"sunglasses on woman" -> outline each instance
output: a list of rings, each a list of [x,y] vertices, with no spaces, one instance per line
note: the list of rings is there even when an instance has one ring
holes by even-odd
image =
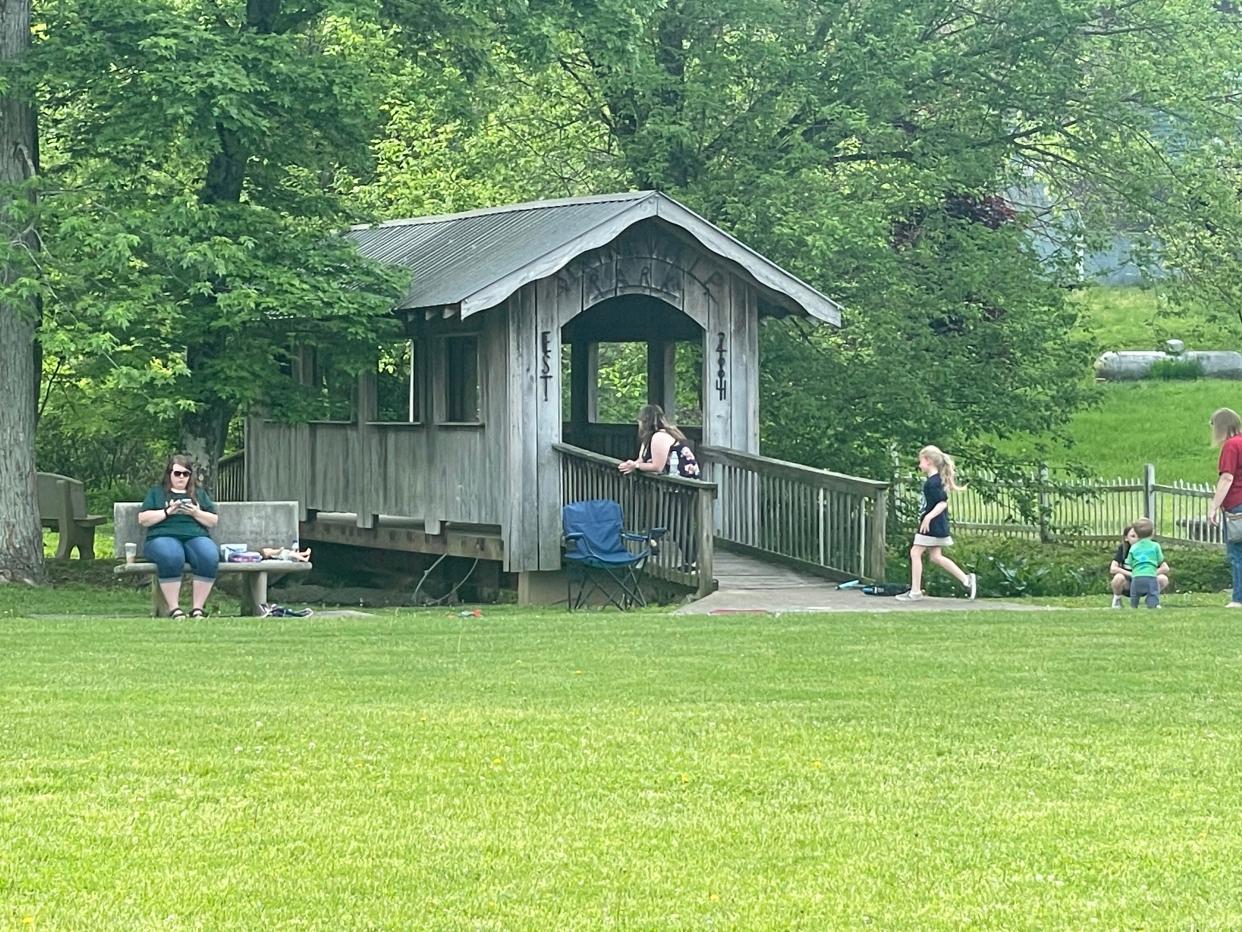
[[[171,475],[181,477],[181,476],[188,477],[191,475],[191,471],[185,470],[173,469],[171,471]]]

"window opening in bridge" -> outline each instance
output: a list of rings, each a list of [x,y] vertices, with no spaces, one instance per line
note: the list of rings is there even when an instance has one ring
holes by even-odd
[[[602,343],[598,344],[598,370],[597,417],[599,423],[627,424],[635,420],[639,410],[647,401],[647,344],[642,342]]]
[[[389,423],[418,423],[421,419],[421,400],[417,378],[418,374],[416,347],[414,340],[384,345],[380,350],[377,372],[377,421]]]
[[[673,416],[675,423],[681,426],[701,426],[703,422],[702,382],[703,378],[703,353],[701,340],[697,341],[678,341],[675,350],[676,410]]]
[[[330,349],[315,348],[310,351],[309,370],[310,374],[309,385],[314,396],[317,419],[333,421],[349,422],[354,419],[354,407],[356,379],[345,367],[337,364]]]
[[[443,401],[444,421],[448,423],[479,423],[481,419],[478,351],[479,343],[477,335],[458,335],[444,338],[445,394]]]

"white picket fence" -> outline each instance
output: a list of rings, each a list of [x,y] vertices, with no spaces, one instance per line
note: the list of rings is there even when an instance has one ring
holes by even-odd
[[[1119,539],[1122,528],[1141,517],[1150,517],[1156,525],[1156,535],[1160,540],[1198,544],[1221,544],[1220,528],[1209,525],[1205,516],[1215,485],[1182,482],[1158,483],[1154,466],[1148,463],[1139,478],[1094,479],[1058,478],[1043,467],[1018,480],[1000,480],[987,473],[964,477],[967,487],[950,495],[950,511],[954,534],[1027,537],[1044,541],[1099,541]],[[908,516],[916,510],[921,477],[900,477],[892,487],[900,492],[904,512]]]

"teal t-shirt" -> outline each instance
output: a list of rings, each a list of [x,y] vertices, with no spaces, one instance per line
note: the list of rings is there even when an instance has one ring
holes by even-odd
[[[209,536],[210,531],[188,514],[172,514],[157,524],[147,529],[146,539],[169,537],[186,540],[198,537]],[[168,503],[175,500],[191,498],[188,494],[167,491],[162,486],[156,485],[149,490],[140,507],[142,511],[165,508]],[[202,510],[212,513],[216,512],[215,503],[206,492],[200,489],[195,494],[199,506]]]
[[[1158,568],[1164,559],[1160,545],[1151,538],[1137,540],[1131,547],[1125,563],[1131,569],[1133,577],[1153,577],[1157,575]]]

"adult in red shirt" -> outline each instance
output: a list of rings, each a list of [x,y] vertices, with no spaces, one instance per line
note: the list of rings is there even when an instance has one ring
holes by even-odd
[[[1221,408],[1213,413],[1210,420],[1214,444],[1221,447],[1218,467],[1219,477],[1208,511],[1208,520],[1212,525],[1218,524],[1220,512],[1242,513],[1242,419],[1233,409]],[[1226,546],[1232,574],[1232,596],[1227,608],[1242,608],[1242,542],[1235,543],[1227,542]]]

